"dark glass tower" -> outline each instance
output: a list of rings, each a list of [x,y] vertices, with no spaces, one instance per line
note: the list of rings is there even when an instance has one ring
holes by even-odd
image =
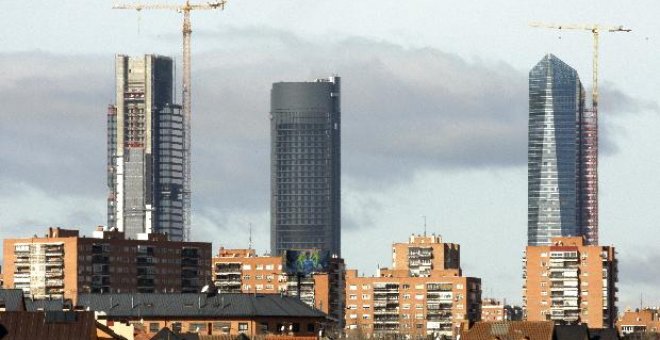
[[[582,132],[584,108],[584,91],[576,71],[552,54],[547,54],[529,73],[529,119],[528,152],[528,245],[549,245],[552,237],[584,235],[581,225],[581,212],[586,204],[580,194],[583,187],[581,183],[584,171],[582,152],[583,144]]]
[[[131,238],[137,238],[138,234],[157,232],[168,234],[170,240],[181,241],[184,237],[183,206],[184,155],[183,148],[184,129],[181,107],[173,104],[173,63],[170,58],[152,55],[133,57],[118,55],[115,62],[116,72],[116,105],[110,107],[108,114],[108,184],[110,193],[108,199],[108,226],[117,228]]]
[[[340,256],[340,80],[339,76],[308,82],[284,82],[274,83],[271,92],[271,253],[280,255],[284,250],[295,249],[320,249]]]

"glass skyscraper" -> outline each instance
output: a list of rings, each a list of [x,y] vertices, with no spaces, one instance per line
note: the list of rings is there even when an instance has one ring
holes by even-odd
[[[585,144],[583,140],[584,91],[577,72],[554,55],[548,54],[529,72],[529,119],[528,142],[528,245],[549,245],[552,237],[567,236],[583,236],[582,215],[586,203],[581,194],[584,169],[582,153]]]
[[[115,61],[116,73],[116,104],[108,109],[108,185],[110,193],[108,199],[108,227],[115,227],[129,238],[137,238],[138,234],[158,232],[167,233],[170,240],[180,241],[184,239],[184,211],[183,202],[185,195],[183,188],[185,156],[183,150],[184,134],[183,117],[180,106],[172,104],[173,98],[173,63],[171,58],[153,55],[146,55],[142,57],[130,57],[118,54]]]
[[[340,77],[332,77],[311,82],[282,82],[274,83],[271,92],[271,253],[279,256],[284,250],[295,250],[318,249],[340,256]]]

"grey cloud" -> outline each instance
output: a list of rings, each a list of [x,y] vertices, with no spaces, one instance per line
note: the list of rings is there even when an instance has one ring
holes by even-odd
[[[643,249],[646,251],[641,251],[641,248],[640,251],[636,251],[635,254],[626,254],[626,256],[620,256],[619,264],[619,268],[622,284],[630,285],[657,286],[658,280],[660,277],[660,268],[657,263],[660,263],[660,252],[656,249]]]
[[[456,170],[524,166],[526,158],[527,75],[502,62],[469,61],[434,49],[408,49],[388,43],[359,38],[314,44],[284,31],[253,29],[198,33],[196,43],[205,45],[212,52],[197,53],[194,59],[193,184],[195,209],[217,208],[255,213],[267,211],[269,196],[269,91],[273,81],[307,80],[336,73],[343,77],[342,148],[344,178],[353,178],[357,190],[377,188],[407,181],[418,171],[432,169]],[[64,56],[35,52],[0,55],[0,101],[4,102],[0,116],[0,146],[1,178],[27,183],[54,196],[64,193],[83,194],[102,203],[106,194],[105,177],[105,109],[114,97],[113,56]],[[633,112],[649,107],[637,99],[612,90],[624,99],[609,106],[617,112]],[[603,144],[615,144],[604,135]],[[355,215],[360,224],[369,220]]]

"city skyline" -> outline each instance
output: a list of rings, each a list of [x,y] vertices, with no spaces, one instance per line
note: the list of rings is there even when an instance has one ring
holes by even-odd
[[[528,4],[519,4],[519,10],[504,14],[509,20],[498,29],[489,18],[477,29],[454,12],[474,13],[471,3],[449,9],[447,23],[440,23],[442,29],[424,30],[432,19],[421,16],[415,28],[387,35],[420,11],[418,6],[429,6],[428,13],[446,13],[428,2],[396,11],[386,7],[381,14],[389,26],[373,24],[374,20],[363,20],[351,35],[356,24],[341,27],[335,36],[327,24],[311,25],[311,34],[294,31],[283,19],[305,14],[285,13],[287,6],[271,21],[259,15],[251,25],[266,25],[263,30],[241,23],[258,5],[238,3],[213,21],[200,14],[200,40],[192,45],[201,48],[193,74],[197,77],[195,138],[214,144],[196,146],[197,189],[195,226],[200,232],[193,239],[213,234],[214,245],[247,245],[247,233],[230,233],[254,223],[257,249],[267,249],[268,147],[266,112],[268,84],[280,80],[308,79],[335,72],[344,76],[344,100],[345,184],[345,241],[359,238],[388,243],[406,233],[422,230],[422,215],[429,216],[429,229],[463,245],[464,266],[484,280],[485,294],[519,299],[519,260],[525,237],[525,171],[526,71],[549,49],[587,75],[590,69],[589,40],[577,34],[535,31],[525,27],[528,20],[540,19]],[[1,174],[4,192],[3,234],[33,234],[35,225],[94,225],[104,221],[104,180],[99,176],[104,165],[103,120],[93,113],[101,112],[112,96],[110,57],[119,51],[143,54],[137,42],[125,49],[117,48],[124,43],[93,34],[104,43],[91,43],[84,29],[74,30],[78,45],[57,48],[47,40],[62,41],[63,35],[57,28],[37,39],[30,30],[21,35],[24,42],[9,39],[0,67],[8,74],[3,96],[8,106],[2,117],[13,123],[3,126],[2,160],[7,166]],[[643,235],[652,235],[658,215],[651,206],[658,184],[651,180],[657,161],[649,159],[657,140],[657,86],[647,79],[648,70],[657,69],[657,61],[645,57],[658,50],[647,6],[633,7],[630,12],[614,14],[615,2],[605,2],[595,9],[588,4],[570,4],[573,13],[565,13],[567,1],[555,4],[543,18],[577,22],[593,20],[630,25],[634,30],[630,37],[603,38],[603,85],[601,184],[601,244],[616,244],[622,264],[622,306],[636,302],[641,291],[657,301],[659,294],[652,286],[654,271],[643,269],[659,255]],[[82,11],[102,26],[116,17],[126,24],[110,37],[129,34],[141,43],[157,40],[148,49],[166,55],[178,55],[177,18],[143,14],[142,34],[135,34],[135,14],[109,14],[109,4],[86,4]],[[385,251],[366,252],[354,242],[342,255],[362,270],[372,271]],[[484,247],[494,247],[508,262],[496,271],[478,262]],[[359,138],[355,137],[374,114],[381,119],[382,128]],[[14,85],[51,104],[42,108],[22,99],[26,92],[15,90]],[[72,61],[89,72],[67,81]],[[341,11],[364,13],[364,4],[355,4]],[[249,48],[239,41],[247,39],[261,43]],[[7,13],[20,13],[21,7],[12,4]],[[502,3],[485,4],[484,14]],[[297,56],[279,53],[296,47]],[[632,226],[639,227],[639,235],[628,235]],[[231,168],[215,159],[232,159]],[[52,131],[76,131],[73,137]],[[474,44],[465,44],[465,36],[474,38]],[[315,11],[305,4],[300,13]],[[63,179],[71,171],[75,182]],[[641,256],[632,249],[649,249]],[[586,20],[579,15],[595,10]],[[45,163],[49,170],[35,174]],[[30,53],[38,45],[44,52]],[[446,29],[454,25],[466,31]],[[226,43],[226,51],[217,47]]]

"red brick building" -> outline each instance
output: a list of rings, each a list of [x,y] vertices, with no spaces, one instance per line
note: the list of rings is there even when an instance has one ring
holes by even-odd
[[[30,298],[74,298],[80,293],[139,292],[198,292],[211,278],[210,271],[211,243],[197,242],[181,242],[167,241],[166,235],[151,234],[144,240],[125,239],[122,232],[98,229],[93,233],[93,237],[80,236],[79,231],[56,228],[49,228],[48,234],[43,237],[38,237],[19,239],[5,239],[3,251],[4,255],[5,287],[22,289]]]

